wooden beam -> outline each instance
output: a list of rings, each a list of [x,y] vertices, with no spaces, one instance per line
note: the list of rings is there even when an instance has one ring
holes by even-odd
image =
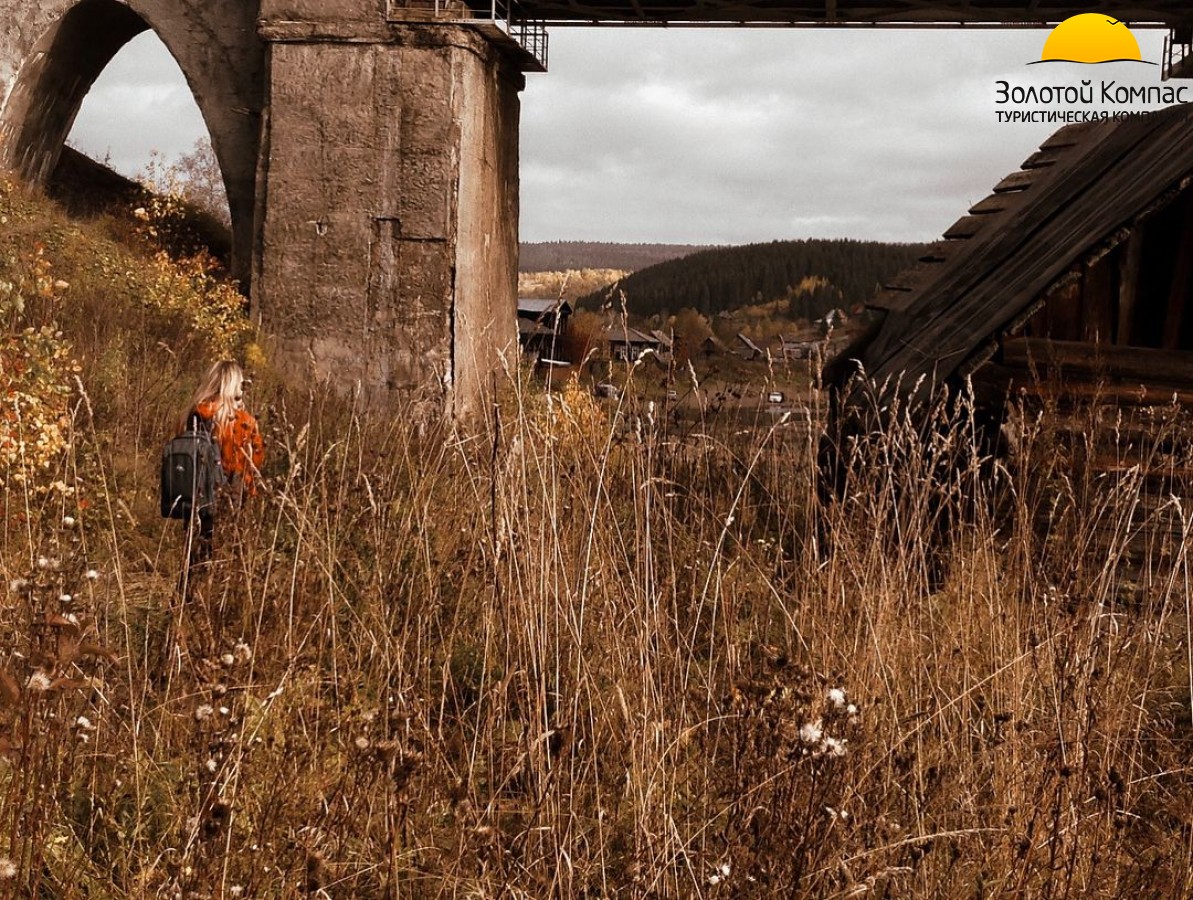
[[[1044,317],[1048,337],[1058,341],[1067,341],[1078,340],[1082,334],[1081,281],[1071,281],[1062,285],[1047,296]]]
[[[1161,384],[1193,386],[1193,352],[1155,349],[1025,337],[1004,339],[1002,347],[1001,363],[1004,367],[1026,370],[1031,366],[1042,373],[1059,367],[1062,376],[1070,376],[1084,380],[1095,380],[1101,377]]]
[[[980,215],[966,215],[958,220],[944,232],[943,237],[947,240],[969,239],[978,233],[986,222],[985,218]]]
[[[1077,403],[1101,403],[1125,407],[1140,406],[1168,406],[1174,402],[1185,407],[1193,406],[1193,390],[1160,385],[1134,384],[1121,384],[1063,383],[1031,380],[1029,376],[1011,381],[1010,393],[1016,396]]]
[[[1086,266],[1083,274],[1082,297],[1082,340],[1090,342],[1111,342],[1115,323],[1114,308],[1115,280],[1111,257],[1107,255],[1101,257],[1091,265]]]
[[[1143,247],[1143,231],[1141,223],[1137,222],[1126,242],[1125,248],[1120,260],[1118,296],[1117,325],[1113,339],[1114,343],[1120,345],[1131,345],[1133,337],[1135,309],[1137,304]]]
[[[1026,190],[1034,183],[1039,176],[1037,168],[1030,170],[1020,170],[1012,173],[1005,177],[993,187],[993,192],[998,193]]]
[[[1042,168],[1054,165],[1060,156],[1059,152],[1053,151],[1038,151],[1027,158],[1021,166],[1023,170]]]
[[[1181,335],[1185,318],[1185,308],[1189,299],[1190,278],[1193,274],[1193,193],[1187,193],[1184,199],[1184,215],[1169,289],[1168,300],[1161,346],[1166,349],[1175,349],[1181,345]]]
[[[1013,193],[994,194],[985,198],[969,208],[968,212],[972,215],[986,215],[1003,212],[1009,207],[1008,198],[1018,196],[1014,191]]]

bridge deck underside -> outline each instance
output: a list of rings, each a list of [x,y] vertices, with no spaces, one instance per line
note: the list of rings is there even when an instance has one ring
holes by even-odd
[[[558,24],[774,24],[838,26],[1015,25],[1049,26],[1079,13],[1099,12],[1133,25],[1173,26],[1193,20],[1193,5],[1187,0],[1104,0],[1096,3],[1049,0],[1015,4],[1000,0],[855,0],[699,0],[687,3],[670,0],[513,0],[514,15],[521,20],[538,20]],[[469,0],[476,8],[484,4],[484,0]]]

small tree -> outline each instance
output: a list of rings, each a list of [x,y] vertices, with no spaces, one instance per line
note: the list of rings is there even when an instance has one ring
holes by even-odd
[[[690,307],[685,307],[673,316],[669,323],[674,335],[675,347],[675,358],[680,361],[684,361],[696,355],[699,347],[704,340],[713,335],[713,330],[707,317]]]
[[[602,338],[602,319],[598,314],[585,310],[577,310],[570,318],[567,331],[560,339],[560,355],[575,365],[583,362],[590,353],[599,352]]]
[[[177,196],[194,206],[208,213],[226,228],[231,228],[231,218],[221,169],[209,139],[205,136],[197,139],[191,151],[180,156],[171,163],[166,163],[161,154],[155,151],[147,167],[139,176],[139,180],[156,193]]]

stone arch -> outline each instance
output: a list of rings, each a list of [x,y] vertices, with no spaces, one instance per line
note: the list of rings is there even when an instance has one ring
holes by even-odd
[[[177,61],[204,119],[223,174],[233,225],[232,271],[247,285],[254,229],[255,183],[263,92],[264,51],[256,33],[257,3],[240,0],[60,0],[22,5],[14,14],[25,19],[11,33],[33,36],[24,47],[21,39],[0,50],[8,59],[12,75],[0,119],[0,164],[34,183],[42,183],[53,170],[83,100],[100,73],[128,41],[151,28]]]

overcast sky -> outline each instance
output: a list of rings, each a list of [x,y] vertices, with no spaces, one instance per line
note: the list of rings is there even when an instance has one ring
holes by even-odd
[[[521,238],[526,241],[567,240],[690,243],[735,243],[813,237],[917,241],[934,239],[1059,126],[997,122],[996,84],[1077,84],[1081,78],[1157,85],[1157,68],[1136,63],[1026,65],[1039,58],[1047,30],[898,30],[552,28],[549,73],[528,75],[522,99],[521,158]],[[172,157],[189,149],[206,130],[179,70],[157,38],[147,34],[131,42],[104,72],[83,105],[70,143],[132,175],[143,167],[152,148]],[[1162,32],[1135,30],[1145,60],[1159,61]]]

